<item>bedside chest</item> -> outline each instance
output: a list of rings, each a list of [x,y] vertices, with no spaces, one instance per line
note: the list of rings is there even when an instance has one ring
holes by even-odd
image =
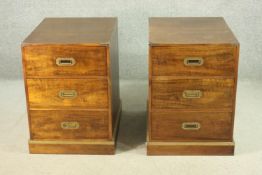
[[[29,145],[30,153],[83,154],[114,154],[115,148],[115,141],[121,110],[121,104],[119,94],[119,79],[117,25],[117,18],[46,18],[42,22],[22,43],[22,47],[24,78],[26,93],[28,114],[30,130],[30,136]]]
[[[149,18],[149,88],[148,111],[148,127],[147,150],[148,155],[230,155],[234,153],[233,129],[235,108],[239,50],[239,43],[225,22],[223,18],[214,18],[216,17],[204,18],[199,17],[193,18],[185,18]]]

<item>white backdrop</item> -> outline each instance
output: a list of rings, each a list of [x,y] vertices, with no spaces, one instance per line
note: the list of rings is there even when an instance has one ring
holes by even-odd
[[[96,16],[100,17],[107,16],[111,16],[118,17],[119,27],[119,42],[120,64],[120,75],[121,79],[147,79],[148,68],[147,63],[148,31],[148,17],[153,16],[223,16],[240,42],[240,65],[239,74],[241,79],[259,79],[262,75],[261,71],[262,67],[262,0],[196,0],[133,0],[129,1],[119,0],[0,0],[0,32],[1,36],[0,45],[0,78],[11,79],[17,79],[22,77],[20,49],[20,44],[25,37],[46,17],[92,17]]]

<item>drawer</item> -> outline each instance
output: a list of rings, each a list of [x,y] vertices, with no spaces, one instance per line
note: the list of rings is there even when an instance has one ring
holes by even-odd
[[[85,109],[92,108],[108,108],[108,84],[106,79],[27,79],[28,99],[30,109],[34,108],[39,109],[53,109],[60,108],[58,109],[85,108]]]
[[[65,45],[61,46],[55,45],[44,45],[42,46],[27,46],[23,48],[25,72],[28,78],[33,77],[52,77],[56,76],[60,77],[67,76],[107,76],[106,47],[94,47],[74,45]]]
[[[153,80],[151,86],[151,104],[153,109],[189,109],[187,110],[196,109],[219,109],[223,108],[228,109],[232,109],[233,105],[234,93],[233,89],[234,85],[234,79],[166,79],[164,80]]]
[[[218,112],[214,113],[210,112],[155,112],[151,114],[151,136],[152,140],[161,140],[180,141],[184,141],[189,140],[187,141],[202,140],[211,140],[209,139],[218,140],[232,140],[232,113],[228,112]]]
[[[168,47],[164,46],[160,47],[151,47],[150,49],[152,72],[152,76],[233,76],[235,71],[235,59],[234,55],[236,50],[235,46],[229,46],[209,45],[211,46],[203,45],[186,45],[184,46],[180,46]]]
[[[104,111],[98,111],[64,110],[43,110],[45,111],[37,110],[31,110],[29,113],[32,139],[92,139],[107,139],[109,131],[108,124],[108,112]]]

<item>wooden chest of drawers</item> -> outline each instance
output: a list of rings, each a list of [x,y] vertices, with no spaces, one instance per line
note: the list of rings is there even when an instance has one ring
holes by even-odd
[[[119,94],[118,50],[117,27],[117,18],[47,18],[28,36],[22,44],[23,65],[27,104],[30,132],[29,148],[31,153],[105,154],[114,154],[115,148],[115,139],[118,126],[121,109],[121,104]]]
[[[234,153],[233,128],[236,94],[239,48],[239,43],[223,19],[224,18],[150,18],[149,23],[149,86],[148,112],[148,127],[147,150],[148,155],[229,155]]]

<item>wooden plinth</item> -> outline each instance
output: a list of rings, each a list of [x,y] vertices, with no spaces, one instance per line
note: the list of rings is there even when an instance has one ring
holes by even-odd
[[[147,155],[234,155],[234,142],[147,142]]]

